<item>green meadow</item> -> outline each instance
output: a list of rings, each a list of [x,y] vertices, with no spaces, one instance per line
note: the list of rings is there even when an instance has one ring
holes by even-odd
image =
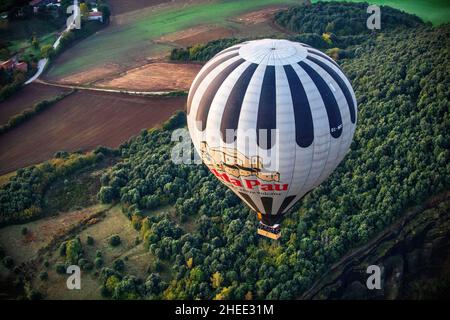
[[[169,50],[168,46],[152,43],[153,40],[170,33],[203,24],[211,24],[224,25],[228,23],[227,19],[235,17],[251,11],[274,5],[291,4],[300,4],[299,0],[244,0],[240,1],[218,1],[187,5],[177,4],[164,9],[154,10],[139,10],[126,17],[126,21],[117,25],[113,25],[91,37],[81,42],[71,49],[71,59],[64,59],[64,63],[51,68],[50,75],[58,77],[73,73],[88,68],[97,64],[107,62],[125,65],[130,61]]]

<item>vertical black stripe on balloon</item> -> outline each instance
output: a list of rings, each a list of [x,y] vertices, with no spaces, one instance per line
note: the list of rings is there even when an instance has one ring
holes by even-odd
[[[336,67],[340,69],[339,65],[331,58],[325,54],[319,51],[311,50],[307,49],[307,51],[311,54],[319,56],[327,60],[335,65]]]
[[[257,212],[261,212],[253,201],[250,196],[244,193],[239,192],[239,194],[249,205],[253,210]]]
[[[197,126],[199,130],[204,131],[207,124],[207,120],[211,104],[218,90],[230,73],[234,70],[241,64],[246,60],[242,59],[238,59],[226,67],[211,81],[206,90],[201,98],[196,116]]]
[[[328,85],[316,71],[306,63],[302,61],[298,63],[305,71],[311,78],[318,89],[324,103],[328,118],[331,136],[335,138],[341,137],[342,129],[342,120],[339,108],[334,95]]]
[[[225,142],[230,143],[233,141],[225,141],[226,137],[226,129],[236,130],[238,126],[240,113],[245,95],[250,81],[258,65],[253,63],[248,67],[246,68],[234,85],[229,96],[225,105],[220,128],[222,136],[222,140]],[[233,134],[234,139],[237,137]]]
[[[272,210],[273,198],[271,197],[261,197],[261,199],[265,212],[265,214],[269,215],[272,214]]]
[[[284,68],[288,81],[293,104],[295,124],[296,140],[297,144],[301,147],[307,147],[311,145],[314,139],[314,126],[309,101],[303,86],[297,74],[291,65],[285,65]]]
[[[295,195],[291,195],[291,196],[286,197],[283,201],[277,213],[277,215],[282,214],[284,211],[291,203],[295,198],[296,197]]]
[[[309,56],[307,59],[315,63],[324,69],[335,81],[338,84],[342,91],[346,99],[349,109],[351,121],[353,123],[355,123],[355,107],[354,103],[353,98],[346,84],[342,78],[329,66],[323,62],[313,57]]]
[[[214,62],[204,70],[194,84],[190,91],[187,104],[187,114],[191,113],[190,112],[192,101],[195,94],[200,84],[210,72],[216,68],[217,66],[226,61],[237,56],[239,54],[237,53],[232,53],[234,54],[226,55],[227,56],[221,58]]]
[[[265,72],[262,84],[257,117],[257,129],[256,133],[257,137],[257,142],[260,147],[264,149],[270,149],[272,146],[272,138],[275,139],[275,137],[272,137],[271,129],[276,129],[276,94],[275,71],[275,66],[267,66]],[[266,141],[260,141],[260,135],[264,134],[267,133],[265,137]]]

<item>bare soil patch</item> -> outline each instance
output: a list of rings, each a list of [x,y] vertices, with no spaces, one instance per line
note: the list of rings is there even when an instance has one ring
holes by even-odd
[[[105,88],[109,88],[142,91],[160,91],[183,90],[188,90],[192,82],[202,66],[199,64],[174,63],[158,62],[145,65],[145,66],[133,69],[119,76],[112,79],[108,79],[96,83],[95,86]]]
[[[51,81],[55,81],[60,84],[71,85],[85,85],[95,81],[99,79],[103,79],[106,77],[111,76],[118,73],[123,70],[117,65],[113,64],[106,64],[104,65],[100,65],[90,69],[86,70],[60,78],[58,77],[52,77],[46,76],[45,79]]]
[[[274,7],[266,8],[265,9],[254,11],[240,16],[232,20],[243,24],[248,25],[257,24],[269,21],[271,21],[275,13],[279,11],[284,8],[287,8],[287,6],[278,6]]]
[[[74,151],[80,150],[85,151],[91,150],[101,145],[115,148],[144,129],[153,127],[165,121],[177,110],[184,110],[186,97],[142,97],[84,90],[75,93],[63,99],[48,109],[10,131],[0,135],[0,175],[26,166],[44,161],[52,157],[57,150]]]

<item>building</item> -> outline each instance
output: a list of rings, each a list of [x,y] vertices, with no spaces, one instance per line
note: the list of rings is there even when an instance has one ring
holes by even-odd
[[[102,13],[97,11],[92,11],[94,12],[89,12],[88,19],[90,21],[101,21],[99,22],[103,23],[103,15]]]

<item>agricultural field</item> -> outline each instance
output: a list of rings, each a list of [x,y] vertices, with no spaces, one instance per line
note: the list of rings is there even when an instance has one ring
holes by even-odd
[[[121,75],[109,78],[95,83],[95,87],[113,88],[118,89],[144,91],[169,91],[182,90],[187,91],[195,77],[203,65],[198,64],[170,63],[160,62],[158,63],[151,63],[128,71]]]
[[[153,6],[166,3],[171,2],[171,0],[126,0],[128,1],[120,0],[110,0],[108,1],[112,8],[112,13],[113,15],[117,15],[132,11],[139,10],[144,8]]]
[[[241,31],[245,33],[246,25],[232,20],[247,13],[270,7],[285,7],[286,5],[299,4],[299,1],[291,0],[247,0],[245,1],[199,1],[187,3],[183,1],[172,2],[154,7],[143,7],[139,10],[131,11],[113,16],[111,25],[107,28],[84,40],[57,58],[47,74],[47,79],[53,81],[60,81],[67,77],[82,73],[93,73],[96,68],[104,69],[105,64],[117,67],[116,71],[123,71],[146,64],[151,59],[165,57],[173,47],[178,45],[171,42],[165,43],[159,41],[161,37],[199,26],[213,25],[217,28],[224,28],[228,30],[233,30],[233,34],[239,35]],[[253,35],[266,34],[268,29],[264,28],[259,32],[252,31]],[[213,40],[204,36],[198,39],[204,41]],[[111,7],[114,13],[114,2]],[[189,42],[195,42],[195,38]],[[272,29],[272,33],[277,31]]]
[[[7,123],[10,118],[26,109],[32,107],[36,103],[56,96],[62,94],[67,93],[70,89],[51,86],[46,85],[38,83],[34,83],[24,87],[16,94],[12,96],[8,99],[0,103],[0,125]]]
[[[185,97],[143,97],[83,90],[75,93],[58,102],[53,106],[10,131],[0,135],[0,175],[25,166],[44,161],[52,157],[56,151],[65,150],[65,151],[90,150],[100,145],[111,147],[117,147],[132,136],[137,134],[143,129],[154,127],[166,120],[177,110],[182,110],[185,106]]]

